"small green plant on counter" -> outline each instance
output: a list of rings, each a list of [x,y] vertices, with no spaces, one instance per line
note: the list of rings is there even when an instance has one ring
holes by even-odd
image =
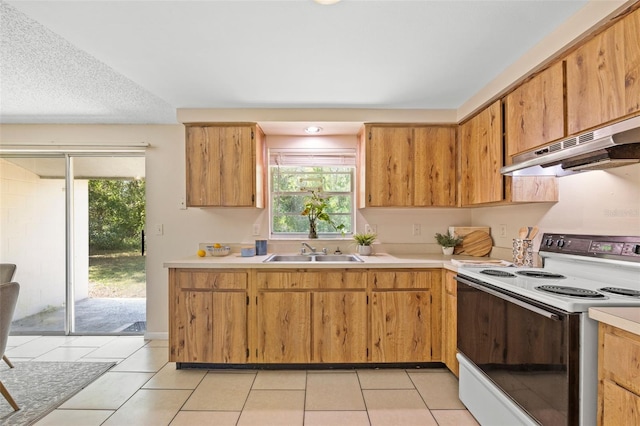
[[[448,230],[446,234],[436,233],[435,238],[438,244],[443,247],[454,247],[458,245],[463,242],[463,237],[453,236]]]
[[[377,234],[373,233],[357,233],[353,235],[353,239],[357,242],[358,245],[363,246],[369,246],[373,244],[377,237]]]

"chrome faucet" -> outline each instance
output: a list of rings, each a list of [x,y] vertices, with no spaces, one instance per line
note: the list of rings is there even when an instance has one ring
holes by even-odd
[[[305,255],[306,251],[305,247],[312,251],[308,254],[315,254],[316,252],[315,248],[304,242],[300,243],[302,244],[301,253]]]

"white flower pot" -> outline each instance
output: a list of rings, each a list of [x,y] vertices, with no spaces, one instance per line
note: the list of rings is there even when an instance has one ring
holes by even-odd
[[[367,256],[371,255],[372,251],[372,247],[370,246],[357,245],[357,251],[359,255],[363,256]]]
[[[442,247],[443,254],[446,255],[452,255],[454,251],[454,247]]]

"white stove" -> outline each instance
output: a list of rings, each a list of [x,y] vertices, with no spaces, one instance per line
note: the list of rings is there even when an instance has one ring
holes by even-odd
[[[484,267],[462,266],[457,273],[458,306],[458,359],[460,363],[459,397],[481,424],[579,425],[596,426],[598,323],[588,316],[588,307],[640,307],[640,237],[544,234],[539,253],[543,260],[542,268]],[[569,295],[554,293],[558,290],[569,290]]]
[[[622,237],[549,234],[544,234],[540,251],[544,264],[544,268],[523,268],[505,267],[495,268],[464,266],[458,272],[499,288],[568,312],[587,312],[589,307],[604,306],[640,306],[640,237]],[[567,290],[568,296],[549,291]],[[547,286],[560,288],[551,290]],[[607,250],[604,254],[603,247]]]

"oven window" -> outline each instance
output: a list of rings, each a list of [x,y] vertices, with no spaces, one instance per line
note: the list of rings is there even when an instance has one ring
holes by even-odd
[[[471,286],[458,282],[458,349],[513,400],[538,421],[543,424],[563,425],[577,423],[578,409],[578,377],[579,315],[561,314],[551,318]]]

